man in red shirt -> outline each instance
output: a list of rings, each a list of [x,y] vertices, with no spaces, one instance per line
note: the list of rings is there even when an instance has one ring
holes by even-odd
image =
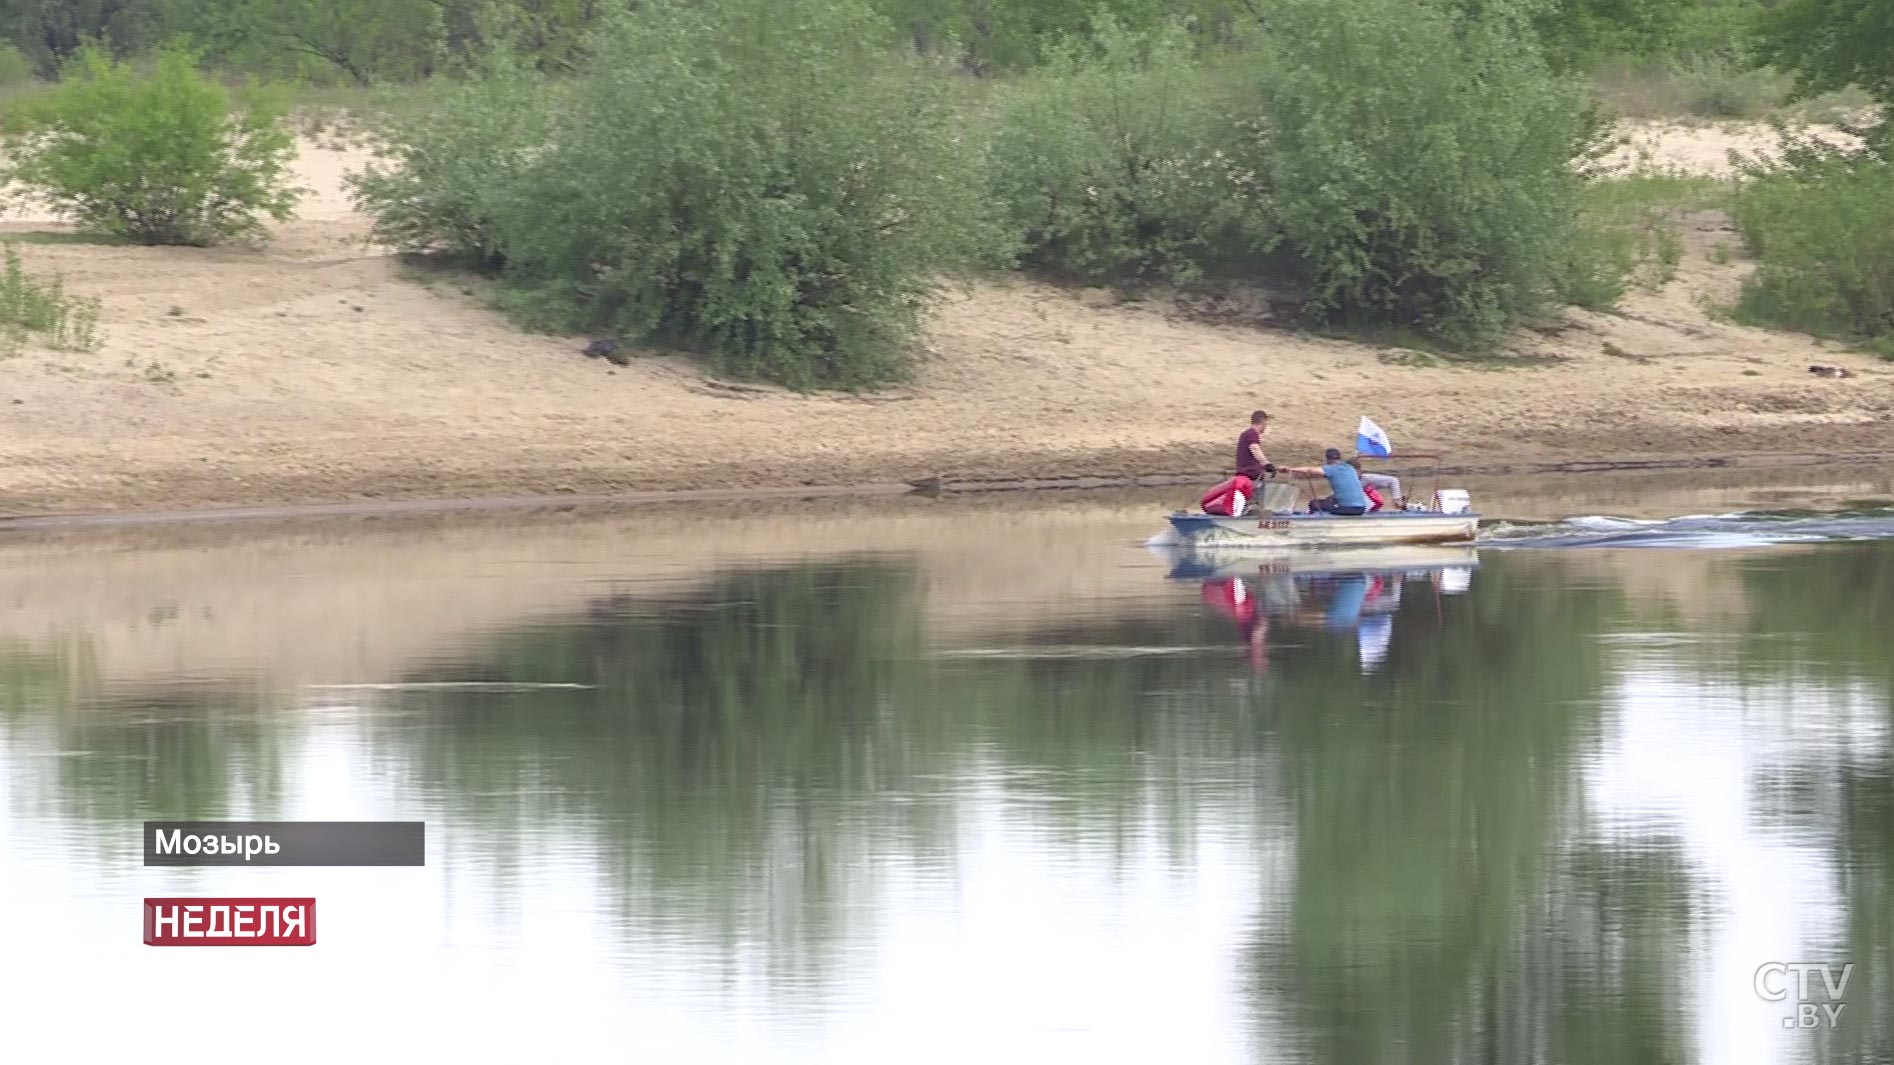
[[[1266,474],[1274,472],[1275,467],[1268,460],[1261,444],[1261,439],[1269,416],[1265,411],[1257,410],[1252,413],[1249,427],[1239,437],[1236,450],[1236,472],[1259,482]]]

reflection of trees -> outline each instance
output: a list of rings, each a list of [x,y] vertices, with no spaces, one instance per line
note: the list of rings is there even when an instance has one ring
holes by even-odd
[[[1856,967],[1844,998],[1847,1005],[1838,1028],[1825,1037],[1825,1060],[1845,1062],[1894,1062],[1894,754],[1885,750],[1870,765],[1848,764],[1840,770],[1842,883],[1849,915],[1844,955],[1830,960],[1836,964],[1854,962]]]
[[[1747,597],[1756,605],[1747,635],[1752,640],[1741,664],[1780,679],[1800,665],[1803,670],[1789,679],[1809,680],[1808,665],[1818,666],[1829,681],[1851,676],[1873,683],[1889,697],[1890,715],[1894,715],[1894,653],[1890,653],[1890,632],[1894,632],[1894,549],[1886,542],[1829,545],[1815,551],[1780,556],[1747,565],[1740,571]]]
[[[281,807],[291,744],[278,710],[261,700],[264,693],[239,688],[178,686],[128,693],[103,700],[61,724],[61,743],[88,752],[84,757],[61,758],[59,782],[68,813],[103,821],[255,819],[270,819]]]
[[[1526,940],[1532,945],[1518,967],[1525,981],[1547,983],[1532,1012],[1502,1008],[1494,1019],[1500,1045],[1525,1045],[1534,1051],[1487,1060],[1531,1060],[1620,1065],[1690,1061],[1689,964],[1706,904],[1677,842],[1643,840],[1631,846],[1592,844],[1571,854],[1547,890]]]
[[[492,837],[531,838],[552,820],[587,826],[611,872],[617,901],[640,926],[683,924],[761,948],[778,977],[830,959],[880,860],[916,856],[951,863],[955,814],[982,780],[1013,796],[1039,791],[1062,801],[1032,804],[1034,824],[1096,855],[1125,854],[1153,839],[1183,863],[1197,821],[1293,809],[1297,873],[1287,938],[1256,948],[1270,996],[1294,1003],[1290,1026],[1328,1044],[1335,1060],[1373,1060],[1395,1042],[1451,1056],[1496,1039],[1637,1060],[1675,1049],[1675,966],[1687,922],[1675,914],[1682,881],[1673,859],[1599,851],[1561,867],[1555,846],[1576,828],[1574,758],[1594,727],[1606,677],[1595,636],[1618,601],[1605,591],[1559,596],[1557,569],[1492,568],[1462,597],[1409,596],[1382,675],[1361,677],[1352,634],[1310,634],[1259,679],[1223,621],[1190,602],[1183,614],[1083,616],[1040,628],[1008,657],[924,658],[916,574],[897,564],[867,561],[728,574],[689,598],[600,601],[588,615],[502,635],[476,658],[411,679],[596,684],[592,691],[408,697],[423,719],[394,718],[383,739],[406,747],[423,782]],[[1202,653],[1157,656],[1140,650],[1189,646]]]
[[[115,688],[102,685],[93,660],[82,643],[39,652],[15,648],[0,654],[0,691],[4,691],[4,716],[15,743],[29,740],[57,755],[46,762],[56,794],[30,797],[30,801],[56,800],[62,817],[135,825],[147,819],[222,819],[240,810],[245,817],[267,817],[278,807],[285,788],[286,755],[282,724],[267,693],[255,687],[226,682],[198,684],[171,683],[139,688]],[[135,849],[139,844],[135,831],[123,837]]]
[[[484,839],[537,843],[550,822],[582,826],[596,840],[617,900],[647,927],[677,920],[764,947],[776,975],[822,958],[850,901],[872,873],[869,858],[895,838],[940,851],[939,805],[912,800],[924,750],[895,706],[896,692],[917,690],[920,665],[916,575],[910,567],[873,561],[730,573],[696,596],[658,600],[605,599],[587,614],[503,634],[465,664],[431,669],[413,680],[585,684],[590,690],[411,696],[403,702],[422,716],[397,718],[383,739],[399,744],[423,784],[446,794],[450,813],[475,820]]]
[[[1743,632],[1739,667],[1749,676],[1780,681],[1825,700],[1852,681],[1866,684],[1884,702],[1882,732],[1872,751],[1850,747],[1845,728],[1799,748],[1798,763],[1772,785],[1787,790],[1796,831],[1810,838],[1833,837],[1847,913],[1846,938],[1837,957],[1816,959],[1857,965],[1845,996],[1847,1006],[1837,1030],[1822,1037],[1824,1059],[1844,1062],[1894,1060],[1894,773],[1894,753],[1887,748],[1886,730],[1894,730],[1894,653],[1889,650],[1894,627],[1894,551],[1885,543],[1837,545],[1753,563],[1742,570],[1745,592],[1756,605],[1751,626]]]
[[[1138,839],[1155,818],[1169,841],[1184,839],[1203,793],[1194,777],[1211,760],[1225,765],[1259,746],[1240,732],[1249,691],[1228,685],[1240,655],[1200,616],[1086,620],[1034,634],[1038,644],[1143,647],[1206,643],[1209,658],[931,659],[922,639],[918,575],[908,566],[868,560],[730,573],[690,597],[602,599],[584,614],[502,634],[459,664],[436,666],[409,680],[595,685],[580,691],[414,692],[379,733],[454,817],[469,817],[488,846],[524,853],[555,823],[580,827],[598,846],[617,903],[642,928],[678,925],[760,949],[778,977],[831,954],[884,859],[952,865],[956,816],[987,785],[1014,798],[1040,791],[1061,801],[1031,806],[1035,823],[1105,852]],[[499,858],[496,876],[517,875]]]
[[[1035,810],[1035,820],[1061,843],[1127,861],[1139,844],[1155,844],[1188,869],[1190,844],[1200,824],[1248,816],[1275,785],[1266,735],[1273,705],[1269,680],[1255,677],[1227,623],[1193,608],[1184,615],[1081,617],[1037,630],[1015,658],[959,662],[939,671],[940,682],[928,693],[929,715],[949,722],[964,768],[1005,772],[1008,792],[1053,799]],[[1146,654],[1150,648],[1193,648],[1189,654]],[[1093,654],[1078,658],[1061,657],[1065,648],[1091,648]],[[973,765],[975,744],[986,764]]]
[[[1616,592],[1570,588],[1556,560],[1511,558],[1482,570],[1467,594],[1437,605],[1429,595],[1410,595],[1397,616],[1390,653],[1379,676],[1359,676],[1352,641],[1320,638],[1298,652],[1283,652],[1279,734],[1295,818],[1296,881],[1286,922],[1260,932],[1253,960],[1264,1009],[1281,1010],[1321,1061],[1668,1060],[1679,1025],[1675,941],[1629,943],[1625,928],[1666,926],[1681,875],[1670,861],[1659,878],[1629,857],[1598,851],[1566,863],[1561,847],[1579,829],[1578,758],[1595,732],[1609,673],[1596,636],[1621,606]],[[1637,891],[1613,897],[1622,875]]]

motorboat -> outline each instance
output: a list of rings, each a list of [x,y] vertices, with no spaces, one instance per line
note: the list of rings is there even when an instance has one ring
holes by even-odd
[[[1480,518],[1465,490],[1449,489],[1436,492],[1429,506],[1376,512],[1355,516],[1295,512],[1295,492],[1286,485],[1272,484],[1244,514],[1233,516],[1179,510],[1168,516],[1176,543],[1225,547],[1251,545],[1263,547],[1470,543],[1476,539]]]

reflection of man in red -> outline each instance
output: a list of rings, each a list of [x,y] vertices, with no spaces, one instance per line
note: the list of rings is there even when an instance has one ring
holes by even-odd
[[[1253,666],[1259,672],[1268,668],[1266,639],[1268,630],[1267,616],[1257,608],[1255,599],[1246,583],[1238,576],[1203,582],[1201,594],[1205,603],[1236,623],[1245,641],[1250,646],[1250,659]]]

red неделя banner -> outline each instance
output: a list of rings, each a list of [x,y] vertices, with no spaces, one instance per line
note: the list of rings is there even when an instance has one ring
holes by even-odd
[[[144,898],[144,944],[156,946],[306,946],[315,944],[315,900],[311,898]]]

